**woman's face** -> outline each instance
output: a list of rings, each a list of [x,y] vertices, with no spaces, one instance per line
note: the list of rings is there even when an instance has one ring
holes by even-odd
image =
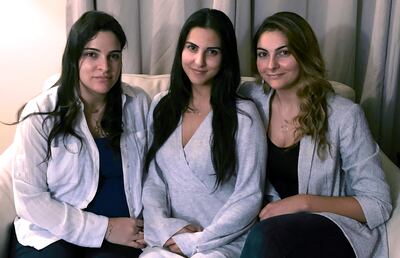
[[[287,89],[293,87],[296,83],[300,73],[300,68],[298,63],[295,58],[290,52],[288,48],[288,41],[285,35],[279,31],[267,31],[262,33],[257,44],[257,68],[262,78],[273,88],[278,90],[281,89]]]
[[[83,99],[88,100],[98,97],[104,97],[110,90],[114,86],[120,75],[122,67],[122,56],[120,43],[114,33],[109,31],[100,31],[86,44],[83,50],[82,55],[79,61],[80,95]]]
[[[192,86],[211,86],[212,80],[219,71],[221,66],[222,58],[221,43],[219,35],[214,30],[196,27],[189,32],[182,53],[182,67],[192,84]]]

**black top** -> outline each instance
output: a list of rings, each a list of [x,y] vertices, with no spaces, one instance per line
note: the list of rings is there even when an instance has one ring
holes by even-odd
[[[290,196],[298,194],[298,169],[299,143],[296,143],[295,145],[285,148],[277,147],[267,136],[268,140],[268,147],[267,170],[267,177],[270,181],[282,199]]]
[[[121,155],[112,150],[108,138],[94,138],[99,151],[100,167],[100,171],[98,188],[95,197],[89,204],[86,210],[99,215],[103,215],[109,217],[129,217],[129,211],[124,189],[124,185],[122,163]]]

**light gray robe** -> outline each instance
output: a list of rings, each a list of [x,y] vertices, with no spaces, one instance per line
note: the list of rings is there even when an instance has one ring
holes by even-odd
[[[209,113],[186,145],[182,148],[182,130],[181,122],[157,153],[155,159],[151,163],[147,179],[145,180],[143,193],[145,242],[151,247],[162,247],[171,236],[185,255],[189,257],[226,257],[232,258],[239,257],[247,232],[255,220],[261,206],[263,186],[265,175],[266,141],[264,129],[255,105],[250,101],[240,100],[236,106],[246,114],[238,113],[238,129],[236,137],[237,159],[237,168],[236,175],[215,189],[215,173],[212,163],[210,143],[212,132],[212,112]],[[188,224],[198,225],[204,228],[202,232],[173,235]],[[159,95],[152,103],[151,112],[158,101],[163,95]],[[170,257],[159,254],[159,257]],[[142,257],[158,257],[155,255]],[[148,117],[152,118],[152,111]]]
[[[325,212],[320,214],[329,218],[339,226],[350,242],[357,256],[361,258],[370,257],[383,258],[388,257],[388,248],[386,228],[385,222],[389,219],[392,209],[389,188],[380,164],[379,148],[372,138],[363,112],[360,106],[345,98],[332,94],[328,99],[328,140],[331,145],[330,153],[325,160],[320,159],[317,153],[317,143],[309,136],[302,137],[300,144],[298,167],[299,193],[326,196],[352,196],[358,200],[366,217],[367,223],[363,224],[353,219],[335,214]],[[261,86],[252,82],[241,86],[238,93],[252,99],[255,103],[259,111],[265,127],[268,128],[270,114],[270,101],[274,91],[270,90],[265,93]],[[273,200],[280,198],[271,184],[267,182],[266,194]]]

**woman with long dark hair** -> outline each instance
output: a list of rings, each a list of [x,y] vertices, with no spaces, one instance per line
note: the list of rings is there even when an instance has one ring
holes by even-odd
[[[251,101],[238,98],[237,91],[240,81],[240,73],[236,39],[232,23],[223,12],[211,9],[202,9],[192,14],[186,21],[181,31],[171,74],[169,91],[156,96],[150,109],[149,122],[152,143],[146,158],[147,178],[144,185],[143,197],[145,230],[145,239],[150,248],[144,251],[142,257],[224,257],[234,258],[239,256],[247,231],[253,223],[261,204],[262,188],[264,173],[265,138],[258,112]]]
[[[265,19],[254,36],[254,50],[257,67],[263,83],[250,83],[240,88],[240,93],[254,100],[263,119],[268,140],[267,173],[267,184],[264,206],[259,215],[261,221],[254,226],[248,237],[241,258],[295,257],[388,257],[387,237],[385,223],[388,219],[392,209],[389,191],[380,163],[379,148],[372,138],[363,111],[359,105],[335,94],[331,85],[325,78],[325,66],[314,32],[305,19],[295,13],[287,12],[279,12]]]
[[[148,106],[148,97],[141,89],[129,87],[121,82],[122,60],[122,51],[126,43],[126,37],[120,24],[110,15],[102,12],[90,11],[81,16],[71,28],[63,56],[61,77],[55,85],[27,103],[20,117],[13,145],[16,151],[13,167],[14,196],[17,215],[15,220],[16,242],[15,247],[16,257],[138,257],[144,245],[141,195],[142,185],[142,172],[144,165],[144,154],[146,147],[146,129],[145,125]]]

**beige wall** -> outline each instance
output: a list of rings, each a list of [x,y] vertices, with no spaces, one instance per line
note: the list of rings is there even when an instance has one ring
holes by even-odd
[[[61,59],[66,37],[65,11],[66,7],[66,0],[30,0],[24,1],[20,0],[14,1],[5,1],[1,4],[0,27],[1,36],[0,45],[0,121],[10,122],[15,121],[15,115],[19,107],[31,98],[39,93],[41,89],[43,81],[52,74],[59,72],[61,65]],[[5,126],[0,124],[0,153],[2,153],[11,142],[14,135],[15,126]]]

